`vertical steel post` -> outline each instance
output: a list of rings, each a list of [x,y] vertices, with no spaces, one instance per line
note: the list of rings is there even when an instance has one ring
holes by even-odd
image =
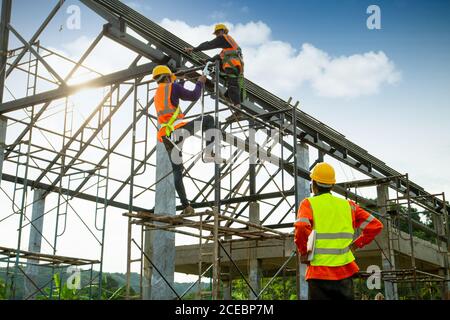
[[[136,121],[137,99],[137,79],[135,79],[134,87],[133,104],[133,115],[132,132],[131,161],[130,182],[129,205],[129,212],[132,213],[133,201],[133,195],[134,173],[135,164],[136,136]],[[131,270],[131,250],[132,228],[132,223],[131,218],[128,219],[127,240],[127,273],[126,280],[127,278],[126,291],[126,298],[129,299],[130,292]]]
[[[215,193],[213,213],[214,213],[214,229],[213,235],[214,239],[213,248],[213,263],[212,300],[218,300],[219,296],[219,279],[220,275],[219,266],[219,248],[218,240],[219,242],[218,234],[220,207],[221,194],[220,190],[221,182],[220,184],[221,164],[219,160],[221,157],[220,147],[221,139],[221,134],[219,118],[219,104],[220,62],[216,60],[215,67],[215,126],[216,130],[215,137],[215,154],[216,158],[215,165],[215,179],[214,183]]]
[[[2,6],[0,26],[0,103],[3,103],[3,98],[6,76],[7,54],[8,50],[9,38],[9,31],[7,26],[10,22],[11,16],[12,0],[2,0]],[[0,115],[0,183],[1,185],[1,180],[4,157],[5,146],[6,138],[7,120]]]
[[[11,18],[12,4],[12,0],[2,0],[2,6],[0,26],[0,102],[3,102],[3,98],[4,88],[6,78],[7,58],[8,53],[9,35],[9,31],[7,27],[10,22]]]
[[[446,282],[443,283],[444,289],[444,299],[446,300],[450,300],[450,269],[448,255],[448,249],[450,246],[449,220],[449,219],[446,200],[445,193],[442,193],[443,204],[442,215],[443,229],[445,237],[447,240],[444,244],[445,248],[444,253],[444,266],[445,270],[444,273]]]
[[[381,240],[380,242],[382,271],[395,271],[396,267],[395,254],[394,249],[391,244],[392,235],[392,223],[390,218],[387,212],[387,206],[388,202],[389,194],[388,184],[377,184],[377,204],[379,212],[383,219],[385,225],[380,236]],[[384,288],[386,300],[398,300],[398,292],[397,283],[390,281],[384,281]]]
[[[293,151],[294,171],[294,195],[295,199],[294,214],[294,221],[297,217],[297,212],[299,205],[298,182],[298,169],[297,140],[297,115],[296,104],[293,108],[292,120],[293,128]],[[301,271],[302,265],[300,261],[300,256],[297,255],[296,264],[296,285],[297,299],[301,300],[301,288],[302,284],[301,279]]]
[[[298,170],[297,163],[298,165],[297,144],[297,103],[293,108],[293,142],[294,164],[294,180],[295,202],[295,212],[294,210],[295,217],[294,217],[296,220],[296,209],[297,211],[299,205],[298,184],[298,179],[297,181],[298,174]]]
[[[407,207],[408,213],[407,212],[408,218],[408,230],[410,237],[411,262],[411,264],[413,271],[413,289],[416,300],[418,300],[419,295],[418,290],[417,283],[416,262],[415,260],[414,245],[412,221],[411,200],[410,189],[410,185],[409,178],[408,174],[405,175],[406,181],[406,194],[408,209]]]
[[[257,157],[256,153],[257,149],[256,142],[256,133],[254,128],[255,122],[251,120],[252,121],[249,121],[249,152],[250,152],[249,157],[249,186],[250,196],[254,196],[256,193],[256,165]]]

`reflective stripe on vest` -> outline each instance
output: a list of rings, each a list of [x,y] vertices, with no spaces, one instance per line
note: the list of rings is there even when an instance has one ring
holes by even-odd
[[[329,192],[315,197],[308,198],[313,212],[313,218],[314,224],[313,228],[316,232],[316,238],[314,256],[311,262],[311,266],[342,266],[354,261],[354,257],[348,246],[353,242],[354,233],[352,215],[350,204],[347,200],[332,196]]]
[[[311,225],[309,219],[304,217],[302,218],[300,218],[295,221],[295,222],[299,222],[308,223],[306,224]]]
[[[361,224],[359,228],[361,229],[365,229],[370,222],[374,219],[374,216],[373,215],[369,215],[369,217]]]

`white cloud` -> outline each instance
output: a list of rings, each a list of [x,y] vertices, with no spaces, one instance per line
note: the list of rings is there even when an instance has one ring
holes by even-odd
[[[283,95],[296,95],[303,85],[308,84],[318,96],[351,98],[379,93],[381,87],[386,84],[391,85],[399,81],[401,76],[394,64],[383,51],[375,52],[358,53],[352,55],[335,57],[309,43],[304,43],[298,51],[289,43],[272,39],[271,30],[265,23],[260,21],[234,25],[227,23],[231,33],[242,47],[246,64],[246,77],[261,85],[270,91]],[[160,24],[193,45],[197,45],[212,38],[211,32],[213,25],[188,26],[184,21],[165,19]],[[207,53],[212,55],[212,51]]]
[[[137,54],[108,38],[104,37],[87,59],[84,64],[85,65],[90,67],[103,74],[107,74],[127,68],[129,65],[137,55]],[[53,48],[51,49],[75,60],[78,60],[86,50],[92,43],[94,39],[85,36],[81,36],[73,41],[61,45],[60,49]]]

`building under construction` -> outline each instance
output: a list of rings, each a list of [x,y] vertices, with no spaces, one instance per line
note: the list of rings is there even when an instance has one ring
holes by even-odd
[[[206,164],[201,161],[202,150],[185,149],[184,174],[196,214],[179,216],[170,164],[165,147],[156,141],[157,123],[153,108],[153,95],[156,85],[150,78],[155,65],[165,64],[185,75],[194,83],[205,66],[200,62],[210,57],[202,53],[186,54],[183,49],[190,45],[118,0],[80,0],[81,4],[99,16],[98,35],[77,61],[47,46],[41,36],[60,12],[65,0],[59,1],[39,28],[27,39],[17,31],[11,18],[14,9],[12,0],[2,0],[0,52],[0,159],[2,210],[0,214],[0,267],[11,299],[33,299],[38,295],[57,299],[61,283],[51,276],[45,284],[35,282],[37,274],[48,268],[54,274],[72,266],[81,268],[90,280],[84,286],[96,286],[92,299],[101,298],[104,253],[110,243],[106,226],[108,219],[119,216],[127,233],[127,257],[117,257],[127,262],[127,291],[129,299],[182,299],[194,292],[197,299],[232,299],[236,279],[245,284],[249,299],[261,299],[276,279],[294,279],[296,298],[307,299],[305,265],[300,263],[293,240],[293,227],[299,202],[310,195],[310,171],[318,162],[331,161],[360,173],[360,178],[336,184],[334,192],[357,203],[382,221],[385,229],[374,242],[356,253],[361,285],[371,275],[369,266],[379,266],[385,299],[421,299],[426,288],[439,290],[438,298],[449,299],[449,207],[444,194],[431,194],[409,179],[408,174],[396,171],[328,126],[301,111],[301,104],[290,99],[286,102],[245,78],[246,98],[242,105],[244,118],[238,122],[223,121],[231,112],[228,100],[223,99],[224,81],[217,71],[206,83],[202,103],[193,103],[184,109],[188,119],[208,114],[213,115],[222,139],[216,139],[216,150],[229,160],[222,164]],[[112,42],[135,55],[127,67],[106,75],[86,63],[104,41]],[[72,256],[59,253],[79,244],[67,240],[75,224],[81,225],[97,256]],[[174,272],[196,276],[197,280],[183,293],[174,289]],[[134,296],[130,292],[132,270],[140,273],[139,288]],[[11,90],[7,84],[11,78],[23,83],[21,90]],[[80,104],[75,97],[86,89],[93,95]],[[19,296],[16,290],[18,279],[25,282],[25,292]],[[64,65],[67,72],[61,74],[51,64]],[[430,223],[412,218],[418,213],[425,215]],[[4,237],[6,230],[15,234],[14,239]],[[79,116],[80,109],[87,110],[88,116]],[[196,142],[204,141],[197,135]]]

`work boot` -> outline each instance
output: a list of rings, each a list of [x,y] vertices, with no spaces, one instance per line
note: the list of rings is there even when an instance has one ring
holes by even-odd
[[[182,212],[182,215],[187,215],[196,213],[195,212],[195,210],[190,206],[192,205],[189,205],[185,206]]]

